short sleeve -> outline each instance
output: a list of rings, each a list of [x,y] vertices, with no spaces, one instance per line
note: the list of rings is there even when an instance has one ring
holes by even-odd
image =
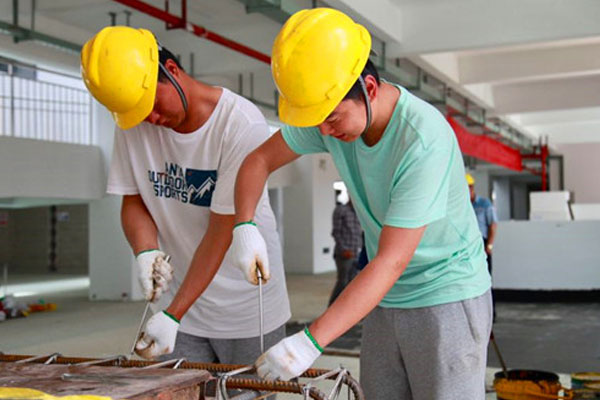
[[[289,147],[297,154],[305,154],[329,152],[324,142],[323,137],[316,127],[304,128],[294,127],[286,125],[281,130],[283,138]]]
[[[217,171],[217,180],[210,207],[213,212],[226,215],[235,214],[234,199],[234,194],[236,178],[241,164],[247,155],[269,138],[269,127],[265,121],[251,123],[240,131],[232,134],[228,137],[224,139],[222,154]]]
[[[486,211],[486,216],[488,225],[490,225],[498,222],[498,219],[497,214],[495,208],[491,202],[490,202],[488,207]]]
[[[449,182],[457,151],[456,145],[448,135],[442,135],[432,142],[425,149],[420,142],[415,142],[407,155],[407,159],[402,164],[396,172],[390,198],[390,204],[385,217],[385,224],[393,227],[410,228],[418,228],[429,224],[446,216],[449,190]]]
[[[125,137],[126,133],[116,126],[114,134],[114,144],[109,173],[107,188],[107,193],[119,195],[132,195],[139,194],[139,190],[135,180],[128,149],[127,141]]]

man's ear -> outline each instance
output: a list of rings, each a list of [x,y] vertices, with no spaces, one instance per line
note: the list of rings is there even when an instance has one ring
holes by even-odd
[[[167,70],[175,77],[179,78],[180,76],[180,69],[175,62],[171,59],[167,59],[164,65]]]
[[[367,75],[364,79],[365,84],[367,92],[369,96],[371,102],[377,97],[379,90],[379,86],[376,79],[371,75]]]

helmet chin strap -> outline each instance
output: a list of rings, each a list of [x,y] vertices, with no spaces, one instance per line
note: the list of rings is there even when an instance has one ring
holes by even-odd
[[[187,113],[188,105],[187,100],[182,88],[172,75],[163,64],[159,62],[159,67],[161,70],[176,89],[179,95],[185,112]]]
[[[371,125],[372,119],[372,110],[370,104],[370,100],[366,87],[366,85],[362,76],[359,76],[358,80],[360,84],[363,94],[366,106],[366,110],[367,118],[366,125],[362,133],[361,132],[361,136],[364,140],[364,138],[367,132]]]

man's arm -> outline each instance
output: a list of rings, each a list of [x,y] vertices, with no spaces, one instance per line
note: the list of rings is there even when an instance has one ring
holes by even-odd
[[[287,380],[302,374],[322,354],[323,348],[345,332],[367,315],[381,300],[394,284],[406,268],[425,230],[425,226],[413,229],[391,227],[385,225],[380,236],[378,254],[357,277],[346,288],[329,308],[308,328],[284,339],[260,356],[255,363],[258,375],[266,380],[280,379]]]
[[[140,195],[123,195],[121,210],[121,222],[124,233],[133,251],[136,255],[143,251],[151,249],[158,249],[157,228]]]
[[[495,238],[497,227],[497,222],[498,220],[495,208],[490,201],[490,205],[486,212],[486,218],[488,223],[488,227],[487,246],[485,250],[487,254],[491,254],[493,245]]]
[[[210,212],[209,226],[194,255],[183,282],[166,311],[180,320],[187,311],[208,286],[217,272],[230,245],[232,237],[232,231],[234,224],[234,215],[224,215]]]
[[[497,229],[497,224],[498,223],[494,222],[488,226],[488,232],[487,245],[486,252],[491,253],[492,250],[490,246],[493,246]]]
[[[236,212],[235,223],[245,222],[253,219],[257,205],[268,177],[272,172],[298,158],[298,154],[294,153],[286,143],[282,136],[281,131],[278,131],[265,142],[246,157],[239,170],[236,181],[235,190],[235,208]]]
[[[329,308],[316,320],[309,326],[309,331],[321,347],[325,347],[348,330],[375,308],[401,275],[412,258],[426,227],[422,227],[414,229],[398,228],[385,225],[382,230],[379,242],[379,249],[377,254],[366,267],[346,288]]]

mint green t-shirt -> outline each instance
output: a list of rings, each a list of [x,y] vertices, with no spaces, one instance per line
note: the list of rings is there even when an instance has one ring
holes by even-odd
[[[474,298],[486,292],[491,286],[482,240],[468,192],[462,156],[454,133],[442,114],[432,106],[413,95],[404,88],[397,86],[401,93],[393,114],[379,142],[370,148],[360,138],[350,144],[321,134],[317,127],[301,128],[286,126],[282,128],[283,139],[296,154],[326,152],[330,153],[342,179],[345,183],[364,232],[369,260],[377,254],[380,233],[384,225],[405,228],[426,227],[423,237],[405,271],[379,304],[383,307],[410,308],[431,306]]]

